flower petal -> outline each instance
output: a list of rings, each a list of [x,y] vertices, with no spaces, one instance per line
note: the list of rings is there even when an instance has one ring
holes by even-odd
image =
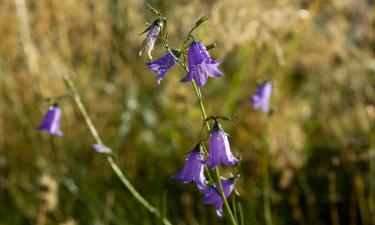
[[[272,84],[271,80],[260,85],[258,89],[256,91],[249,99],[250,100],[252,104],[254,109],[258,109],[260,108],[263,112],[267,113],[269,110],[269,103],[272,93]]]
[[[174,56],[169,53],[167,53],[162,57],[154,61],[146,63],[146,65],[158,75],[158,79],[157,82],[159,85],[161,81],[164,77],[167,72],[174,66],[176,62]]]
[[[99,153],[107,154],[112,152],[112,150],[108,147],[104,145],[98,144],[93,144],[93,146],[92,146],[95,151]]]

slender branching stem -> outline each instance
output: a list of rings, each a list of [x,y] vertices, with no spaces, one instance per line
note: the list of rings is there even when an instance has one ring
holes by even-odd
[[[115,161],[112,155],[106,154],[107,161],[111,168],[124,185],[130,192],[139,203],[143,206],[151,213],[161,220],[164,225],[171,225],[170,221],[166,217],[162,216],[159,210],[153,206],[145,199],[142,196],[134,187],[129,181],[118,166]],[[90,118],[82,102],[79,94],[72,80],[65,74],[61,76],[71,91],[73,96],[74,101],[82,115],[92,135],[97,143],[103,145],[103,142],[99,135]]]
[[[237,225],[237,223],[230,207],[226,198],[221,182],[220,170],[216,167],[215,172],[220,191],[220,194],[222,198],[228,215],[230,219],[232,225]],[[203,102],[202,94],[200,89],[194,80],[191,81],[196,96],[199,104],[203,119],[203,122],[210,132],[210,126],[209,122]],[[187,72],[189,72],[189,70],[185,63],[180,60],[173,52],[171,48],[169,47],[167,35],[163,35],[162,40],[164,45],[166,49],[173,57],[176,60],[177,64]],[[186,49],[186,45],[190,37],[192,37],[192,32],[208,19],[207,17],[203,16],[199,18],[184,40],[181,51],[183,56]],[[204,150],[207,156],[208,152],[204,146]],[[205,170],[210,173],[205,165]],[[212,180],[211,176],[208,177]],[[201,137],[202,139],[202,132]],[[202,131],[203,133],[203,128]]]

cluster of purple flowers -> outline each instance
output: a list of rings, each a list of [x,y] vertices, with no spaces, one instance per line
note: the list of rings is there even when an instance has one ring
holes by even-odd
[[[210,134],[210,150],[206,160],[205,155],[202,149],[202,143],[197,144],[192,151],[188,154],[183,168],[179,173],[171,178],[178,179],[183,183],[194,182],[198,188],[204,195],[203,204],[214,205],[217,213],[220,217],[222,214],[222,208],[224,201],[220,193],[219,185],[208,182],[205,176],[205,166],[211,170],[222,164],[229,166],[237,163],[240,161],[232,155],[227,135],[216,120]],[[194,80],[199,87],[204,86],[207,82],[209,77],[217,78],[225,75],[218,69],[219,61],[212,60],[205,46],[201,43],[194,41],[190,45],[188,51],[188,72],[180,82],[185,82]],[[153,61],[145,64],[158,75],[158,85],[167,72],[175,65],[178,58],[177,51],[168,53],[155,61]],[[229,197],[234,188],[234,178],[225,179],[223,178],[221,182],[225,197]]]
[[[194,182],[198,188],[204,195],[203,204],[214,205],[214,206],[218,215],[222,216],[222,207],[224,202],[221,196],[219,186],[218,184],[210,184],[205,177],[204,168],[207,165],[209,169],[213,169],[222,164],[229,166],[237,163],[240,161],[233,156],[231,152],[227,134],[223,130],[219,124],[215,120],[214,126],[211,131],[210,138],[210,150],[206,160],[203,152],[201,142],[188,154],[182,171],[171,178],[178,179],[183,183]],[[228,179],[221,179],[221,183],[226,198],[229,197],[234,188],[234,178],[230,178]]]
[[[185,77],[180,82],[186,82],[192,80],[196,82],[198,86],[204,86],[207,81],[209,76],[217,78],[224,75],[218,68],[219,62],[212,59],[209,54],[205,46],[201,43],[193,41],[190,46],[188,52],[188,62],[189,70]],[[150,62],[145,64],[158,75],[158,85],[160,82],[164,77],[167,72],[175,65],[177,57],[176,51],[172,53],[174,54],[168,53],[155,61]]]
[[[183,183],[194,182],[198,188],[204,195],[203,204],[214,205],[218,215],[222,216],[222,208],[224,201],[220,193],[219,185],[212,182],[208,182],[205,176],[205,165],[210,171],[222,164],[228,166],[238,163],[239,161],[231,152],[227,135],[216,120],[210,134],[209,152],[205,160],[205,153],[202,149],[202,143],[197,144],[191,152],[187,155],[183,169],[171,178],[178,179]],[[194,41],[190,44],[187,55],[188,63],[188,72],[180,82],[185,82],[194,80],[199,87],[204,86],[207,82],[209,76],[216,78],[220,77],[224,75],[218,68],[219,62],[212,59],[209,54],[205,46],[201,43]],[[145,64],[158,75],[157,83],[159,84],[166,74],[177,62],[179,55],[179,51],[173,51],[166,54],[160,58],[154,61]],[[269,101],[272,91],[272,82],[264,82],[249,99],[255,109],[261,108],[266,114],[269,110]],[[220,182],[226,199],[234,189],[234,177],[226,179],[224,177]]]
[[[224,75],[218,68],[220,62],[212,59],[209,54],[205,46],[201,43],[193,41],[190,46],[188,50],[188,66],[189,70],[185,77],[181,79],[181,82],[186,82],[192,80],[196,82],[198,86],[204,86],[207,82],[209,76],[216,78],[220,77]],[[154,61],[146,63],[147,66],[156,73],[158,77],[157,81],[158,85],[164,78],[166,74],[176,63],[176,61],[179,56],[179,51],[173,51],[173,54],[169,52],[160,58]],[[260,85],[254,94],[248,98],[252,104],[254,109],[260,109],[267,114],[269,111],[269,104],[270,98],[272,94],[272,81],[266,81]]]
[[[207,167],[207,171],[214,169],[222,164],[228,166],[238,163],[240,160],[232,155],[229,143],[228,137],[216,119],[210,132],[209,152],[202,151],[204,144],[200,142],[194,148],[187,156],[183,169],[179,173],[171,178],[178,179],[183,183],[194,182],[204,196],[203,203],[214,206],[218,215],[222,216],[222,207],[224,203],[223,197],[228,198],[234,189],[235,181],[235,177],[227,178],[221,178],[216,184],[213,180],[208,181],[205,176],[205,167]],[[225,75],[218,68],[220,63],[211,58],[205,46],[199,42],[193,41],[190,45],[187,53],[188,63],[188,73],[180,80],[183,82],[194,80],[197,85],[201,87],[207,83],[209,77],[219,78]],[[61,110],[57,104],[53,104],[47,111],[41,124],[37,129],[41,131],[47,131],[49,135],[64,136],[60,128],[61,118]],[[176,63],[181,53],[173,50],[155,61],[146,63],[146,65],[158,75],[157,83],[159,84],[166,74]],[[261,109],[264,113],[269,113],[269,102],[272,92],[272,82],[268,81],[261,84],[253,95],[249,99],[255,109]],[[110,148],[101,144],[94,144],[93,147],[96,152],[108,154],[112,152]],[[148,52],[149,56],[153,47],[153,42],[149,46],[144,44],[143,50]],[[161,26],[159,28],[154,36],[160,32]],[[221,189],[224,191],[222,198]]]

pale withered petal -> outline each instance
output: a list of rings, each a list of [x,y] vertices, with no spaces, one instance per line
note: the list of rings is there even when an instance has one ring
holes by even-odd
[[[152,24],[146,31],[148,30],[148,31],[147,35],[142,44],[139,53],[139,55],[142,55],[143,52],[147,52],[148,56],[151,61],[152,57],[151,53],[154,47],[155,42],[163,27],[165,20],[163,19],[156,19]]]
[[[93,146],[92,146],[95,151],[99,153],[106,154],[110,153],[112,152],[110,148],[104,145],[98,144],[93,144]]]

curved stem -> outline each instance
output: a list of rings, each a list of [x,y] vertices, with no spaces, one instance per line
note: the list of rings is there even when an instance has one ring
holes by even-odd
[[[107,154],[107,161],[111,168],[124,185],[130,192],[139,203],[146,208],[149,212],[153,214],[162,221],[164,225],[171,225],[170,221],[166,217],[162,216],[159,210],[153,206],[145,199],[142,196],[134,187],[125,176],[114,160],[113,156]],[[98,144],[103,145],[103,142],[100,137],[89,116],[84,106],[81,101],[79,94],[74,84],[70,78],[66,74],[62,74],[63,79],[69,88],[72,92],[73,98],[87,125],[91,133],[95,140]]]

